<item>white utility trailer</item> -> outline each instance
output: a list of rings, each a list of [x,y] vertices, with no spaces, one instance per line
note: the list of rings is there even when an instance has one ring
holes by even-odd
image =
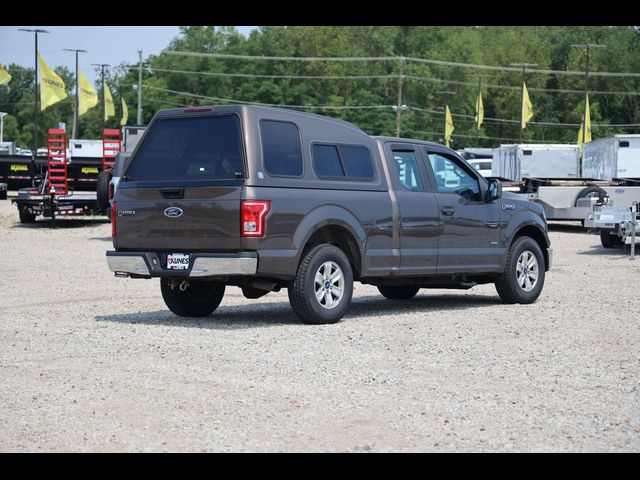
[[[609,205],[627,208],[635,201],[640,201],[640,179],[607,176],[603,174],[595,175],[595,167],[599,162],[613,164],[612,160],[607,160],[595,153],[590,157],[591,175],[585,175],[580,163],[580,154],[578,144],[550,144],[538,145],[522,144],[520,145],[502,145],[495,150],[491,176],[503,180],[504,189],[521,194],[543,206],[547,218],[551,220],[573,220],[584,221],[593,211],[595,205],[607,202]],[[620,164],[626,167],[634,161],[625,156],[625,161]],[[640,166],[640,158],[636,152],[636,163]],[[640,135],[624,137],[637,137],[640,142]]]

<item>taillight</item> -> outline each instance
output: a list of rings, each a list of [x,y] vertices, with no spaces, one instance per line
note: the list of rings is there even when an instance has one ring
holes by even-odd
[[[241,200],[241,236],[246,237],[260,237],[264,235],[265,231],[265,218],[270,209],[270,202],[262,200]]]
[[[112,233],[112,237],[116,237],[116,226],[117,210],[116,203],[112,201],[111,208],[111,219]]]

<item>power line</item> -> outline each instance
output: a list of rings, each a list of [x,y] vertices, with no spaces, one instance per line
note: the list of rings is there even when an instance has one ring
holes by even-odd
[[[206,76],[220,77],[243,78],[286,79],[315,80],[334,80],[338,79],[351,80],[383,79],[396,80],[401,76],[397,74],[375,75],[277,75],[242,73],[208,72],[160,68],[150,67],[150,73],[158,72],[161,73],[175,73]],[[408,74],[410,75],[403,75],[402,78],[415,81],[423,81],[435,83],[443,83],[455,85],[467,86],[471,88],[477,88],[477,84],[473,82],[469,82],[431,77],[427,77]],[[529,87],[529,91],[537,92],[546,94],[551,93],[584,94],[583,90],[564,89]],[[589,93],[596,95],[640,96],[640,91],[597,91],[593,90]],[[504,85],[486,83],[482,86],[491,89],[497,89],[518,91],[521,90],[521,86]],[[131,65],[126,67],[130,70],[137,69],[140,67]]]
[[[221,58],[243,60],[274,61],[300,61],[305,62],[312,61],[361,62],[384,61],[401,61],[457,67],[500,71],[521,72],[520,68],[514,67],[498,66],[446,61],[413,57],[390,56],[378,57],[302,57],[280,56],[259,56],[217,53],[188,52],[182,51],[172,51],[170,50],[163,53],[174,55],[201,57]],[[583,76],[584,72],[568,70],[534,69],[529,69],[528,73],[536,73],[558,75],[572,75]],[[630,72],[592,72],[589,74],[593,76],[614,77],[627,77],[640,78],[640,73]]]

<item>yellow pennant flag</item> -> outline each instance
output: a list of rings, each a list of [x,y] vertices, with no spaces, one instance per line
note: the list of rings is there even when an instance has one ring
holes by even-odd
[[[592,141],[591,130],[589,101],[587,96],[585,100],[585,111],[580,127],[578,135],[578,140],[577,142],[580,148],[580,152],[582,152],[583,143],[588,143]]]
[[[474,119],[476,123],[478,129],[480,129],[482,122],[483,124],[484,112],[483,103],[482,99],[481,92],[479,92],[478,95],[476,102],[476,113]]]
[[[123,114],[122,112],[122,117],[120,123],[121,126],[125,126],[127,124],[128,118],[128,108],[124,100],[125,99],[121,97],[122,106]]]
[[[454,127],[451,114],[448,105],[446,105],[445,112],[445,146],[449,147],[452,134]]]
[[[105,81],[104,86],[104,120],[106,121],[110,117],[115,116],[115,108],[113,100],[112,95],[109,88],[107,83]]]
[[[526,123],[533,117],[533,113],[532,104],[529,98],[529,95],[525,84],[523,81],[522,100],[522,108],[521,127],[523,130],[526,126]]]
[[[89,109],[95,107],[98,103],[98,96],[95,90],[87,78],[80,69],[78,70],[79,80],[79,111],[78,115],[81,116],[85,114]]]
[[[0,64],[0,85],[7,83],[11,80],[11,76],[5,68]]]
[[[52,70],[47,65],[39,53],[38,54],[38,60],[40,76],[40,91],[41,111],[52,105],[66,98],[67,94],[65,90],[65,85],[62,79]]]

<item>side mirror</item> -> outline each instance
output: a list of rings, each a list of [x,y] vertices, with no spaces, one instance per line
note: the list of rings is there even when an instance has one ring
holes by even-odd
[[[502,197],[502,185],[500,181],[496,179],[489,179],[488,182],[488,187],[485,198],[487,204]]]

